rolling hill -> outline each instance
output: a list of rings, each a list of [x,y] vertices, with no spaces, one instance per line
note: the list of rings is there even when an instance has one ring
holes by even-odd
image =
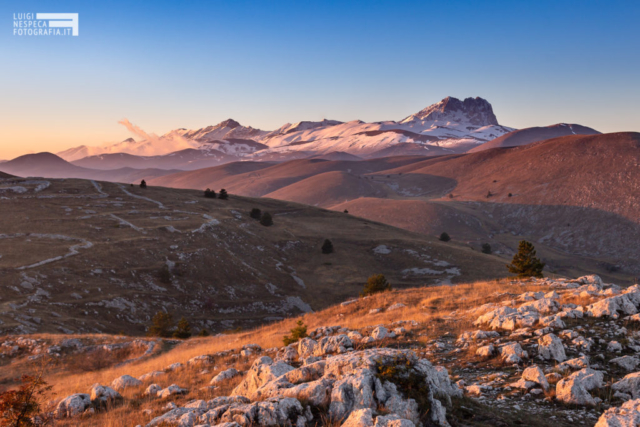
[[[0,215],[0,267],[4,285],[0,290],[0,333],[62,332],[67,333],[124,332],[141,335],[153,315],[161,310],[189,318],[194,328],[205,328],[214,332],[255,325],[325,307],[358,294],[369,275],[377,273],[385,274],[395,288],[500,277],[507,273],[500,258],[479,253],[461,244],[440,242],[436,239],[345,214],[272,199],[254,199],[231,195],[230,200],[208,199],[199,191],[149,187],[145,189],[118,184],[74,179],[14,179],[0,182],[0,207],[13,215]],[[273,215],[274,225],[267,228],[248,216],[253,207]],[[322,254],[320,248],[326,237],[333,241],[334,254]]]
[[[444,231],[478,250],[487,242],[507,258],[522,237],[534,241],[556,271],[575,275],[578,267],[624,281],[640,273],[640,269],[634,259],[640,258],[640,252],[632,242],[640,236],[640,205],[636,193],[640,186],[637,169],[640,164],[639,133],[615,133],[598,135],[571,135],[516,147],[434,157],[394,157],[357,162],[337,162],[298,160],[263,167],[250,173],[228,174],[220,167],[165,176],[151,181],[155,185],[200,188],[226,188],[234,193],[275,198],[319,206],[389,224],[416,232],[437,236]]]
[[[525,145],[535,142],[563,136],[576,135],[595,135],[601,133],[591,128],[576,124],[568,124],[562,123],[545,127],[533,127],[513,131],[473,148],[467,152],[477,152],[495,148],[501,148]]]
[[[178,171],[153,168],[137,169],[129,167],[121,167],[116,169],[100,170],[86,168],[75,165],[64,160],[56,155],[51,153],[45,152],[41,153],[25,155],[0,164],[0,170],[16,176],[27,177],[64,178],[78,178],[102,180],[114,182],[129,183],[138,182],[143,179],[150,179],[164,175],[177,172]]]
[[[333,161],[321,159],[299,159],[278,163],[239,162],[195,171],[181,172],[164,176],[150,181],[152,185],[180,188],[210,188],[214,189],[225,188],[229,191],[247,196],[260,197],[310,177],[327,172],[342,172],[354,175],[363,175],[401,166],[422,160],[423,157],[398,157],[374,159],[362,161]]]

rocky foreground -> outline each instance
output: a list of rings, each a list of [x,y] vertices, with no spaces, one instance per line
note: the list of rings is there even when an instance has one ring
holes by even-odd
[[[139,409],[149,418],[145,426],[303,426],[326,425],[359,426],[436,426],[461,425],[455,413],[455,402],[472,402],[502,413],[517,413],[521,425],[557,425],[640,426],[640,334],[637,326],[640,319],[640,285],[625,288],[605,283],[597,276],[587,276],[574,280],[536,280],[545,291],[518,293],[518,283],[504,300],[448,314],[451,319],[471,319],[477,329],[445,334],[424,344],[419,341],[425,326],[406,318],[391,324],[352,330],[338,326],[318,328],[300,341],[285,347],[264,350],[255,344],[220,353],[200,356],[136,378],[124,374],[107,385],[95,384],[88,392],[69,395],[57,403],[54,414],[61,419],[89,420],[97,413],[124,403],[123,390],[134,391],[136,396],[149,402],[165,402],[152,409]],[[209,385],[203,388],[217,396],[210,400],[177,398],[190,392],[189,383],[161,386],[156,383],[179,370],[196,370],[200,376],[212,376]],[[403,304],[394,304],[384,310],[403,312]],[[243,371],[238,362],[248,358],[254,361]],[[342,304],[363,304],[362,299]]]

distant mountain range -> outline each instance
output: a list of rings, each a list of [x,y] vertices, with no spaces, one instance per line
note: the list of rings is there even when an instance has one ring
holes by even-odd
[[[160,136],[137,132],[145,138],[140,141],[130,138],[118,143],[98,147],[80,146],[56,153],[62,158],[78,166],[92,169],[107,170],[128,167],[136,169],[165,169],[194,170],[236,161],[283,161],[305,158],[333,158],[375,158],[404,155],[437,156],[490,148],[512,146],[570,134],[593,134],[598,132],[583,126],[571,124],[518,130],[500,125],[489,102],[479,97],[461,100],[451,97],[447,98],[401,120],[368,123],[357,120],[348,122],[334,120],[304,121],[293,124],[288,123],[273,131],[266,131],[242,125],[235,120],[229,119],[215,125],[197,129],[178,128]]]

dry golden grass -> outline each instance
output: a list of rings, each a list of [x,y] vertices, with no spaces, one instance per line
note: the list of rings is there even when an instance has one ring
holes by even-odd
[[[394,291],[359,299],[354,303],[345,306],[336,305],[319,312],[306,314],[301,318],[311,331],[317,327],[338,325],[352,329],[359,329],[392,323],[399,320],[414,320],[421,323],[428,337],[435,337],[447,332],[454,334],[474,328],[471,324],[474,319],[461,313],[451,318],[451,312],[467,310],[489,302],[495,302],[507,299],[506,293],[517,294],[529,291],[541,290],[541,286],[533,284],[515,285],[509,279],[450,286],[437,286]],[[87,391],[94,383],[109,384],[115,378],[126,374],[136,377],[152,371],[161,370],[174,363],[184,363],[192,357],[240,348],[243,344],[256,343],[266,349],[282,346],[282,339],[300,318],[292,318],[246,332],[205,338],[193,338],[172,349],[140,362],[118,367],[113,367],[93,372],[71,374],[67,372],[60,372],[46,378],[58,396]],[[181,384],[191,384],[193,370],[183,369],[162,377],[162,382]],[[395,303],[404,303],[406,307],[392,311],[368,314],[372,308],[386,308]],[[216,366],[221,370],[227,367]]]
[[[387,325],[400,320],[414,320],[420,323],[418,341],[424,342],[448,333],[455,337],[463,331],[477,329],[471,324],[477,316],[465,312],[487,303],[507,300],[527,291],[548,291],[549,289],[531,282],[523,282],[504,279],[451,286],[445,285],[392,291],[360,299],[345,306],[336,305],[321,311],[267,325],[250,331],[204,338],[191,338],[174,347],[161,347],[151,356],[141,360],[121,366],[113,366],[89,372],[80,372],[65,360],[49,371],[46,381],[53,386],[56,400],[74,393],[86,393],[94,383],[108,385],[116,378],[124,374],[137,377],[152,371],[161,371],[170,365],[178,362],[186,364],[187,360],[199,355],[212,354],[232,349],[239,350],[244,344],[255,343],[266,349],[282,346],[282,338],[294,327],[297,320],[302,319],[310,331],[318,327],[339,325],[354,330],[361,330],[380,325]],[[255,357],[237,358],[226,356],[217,358],[207,374],[201,374],[203,367],[186,367],[146,381],[140,387],[130,388],[124,391],[125,405],[87,417],[80,418],[82,425],[95,426],[122,427],[146,423],[153,417],[163,413],[162,407],[169,401],[175,401],[178,405],[192,399],[210,399],[215,396],[228,395],[241,378],[232,379],[214,391],[201,389],[209,384],[210,379],[220,371],[233,367],[239,370],[247,370]],[[152,399],[142,396],[142,392],[150,383],[156,383],[163,387],[173,384],[189,388],[188,395],[172,397],[168,400]],[[99,341],[110,342],[119,341],[121,337],[102,335],[86,335]],[[38,335],[31,337],[56,342],[69,336]],[[61,421],[60,426],[77,425],[79,419]],[[406,304],[403,308],[390,311],[385,309],[396,303]],[[380,313],[368,314],[373,308],[382,308]],[[149,408],[152,413],[146,415],[141,412]],[[376,345],[394,344],[384,341]]]

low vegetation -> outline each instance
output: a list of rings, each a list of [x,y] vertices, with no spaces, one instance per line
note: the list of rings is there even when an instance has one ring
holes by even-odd
[[[283,341],[283,345],[287,346],[293,343],[297,342],[301,339],[307,337],[307,327],[302,320],[298,320],[295,327],[291,329],[289,335],[284,336]]]
[[[390,291],[392,289],[390,284],[387,280],[385,276],[381,274],[377,274],[369,277],[367,281],[361,294],[361,296],[368,296],[373,295],[378,293]]]
[[[267,227],[273,225],[273,221],[272,216],[269,212],[266,212],[261,216],[260,220],[260,224]]]

